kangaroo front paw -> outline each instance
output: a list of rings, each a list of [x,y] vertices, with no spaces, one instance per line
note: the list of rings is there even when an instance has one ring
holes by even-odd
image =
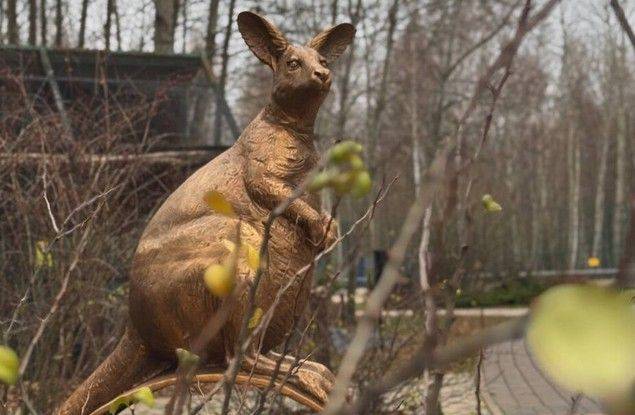
[[[327,214],[323,214],[318,221],[314,222],[311,226],[311,241],[314,246],[318,247],[319,251],[325,249],[332,245],[338,239],[338,225],[336,221]]]

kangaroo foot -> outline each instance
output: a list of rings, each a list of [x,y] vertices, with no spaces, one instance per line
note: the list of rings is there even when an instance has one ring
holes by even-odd
[[[243,365],[246,370],[253,370],[255,373],[272,376],[275,369],[277,362],[281,357],[283,359],[276,379],[281,381],[287,378],[287,382],[312,395],[323,403],[325,403],[334,383],[335,378],[331,371],[324,365],[315,362],[299,360],[296,365],[296,359],[291,356],[282,356],[276,353],[271,352],[269,357],[262,355],[246,357]]]

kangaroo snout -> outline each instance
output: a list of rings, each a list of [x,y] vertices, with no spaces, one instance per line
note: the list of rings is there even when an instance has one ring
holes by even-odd
[[[323,83],[328,83],[330,80],[330,71],[324,70],[315,70],[313,74],[314,77],[318,79]]]

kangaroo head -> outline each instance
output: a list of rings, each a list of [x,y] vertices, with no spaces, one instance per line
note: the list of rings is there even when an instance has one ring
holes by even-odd
[[[354,26],[348,23],[340,24],[318,34],[305,46],[291,44],[280,30],[265,18],[251,12],[240,12],[237,20],[240,33],[251,50],[260,60],[271,68],[274,74],[272,100],[284,113],[300,118],[314,117],[331,86],[332,78],[329,66],[343,53],[354,38],[355,30]]]

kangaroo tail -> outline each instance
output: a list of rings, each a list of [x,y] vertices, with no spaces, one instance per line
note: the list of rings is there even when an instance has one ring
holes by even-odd
[[[151,357],[150,350],[142,341],[134,328],[128,327],[119,343],[114,350],[98,368],[68,397],[59,410],[58,415],[87,415],[97,408],[118,396],[161,368],[162,363]]]

